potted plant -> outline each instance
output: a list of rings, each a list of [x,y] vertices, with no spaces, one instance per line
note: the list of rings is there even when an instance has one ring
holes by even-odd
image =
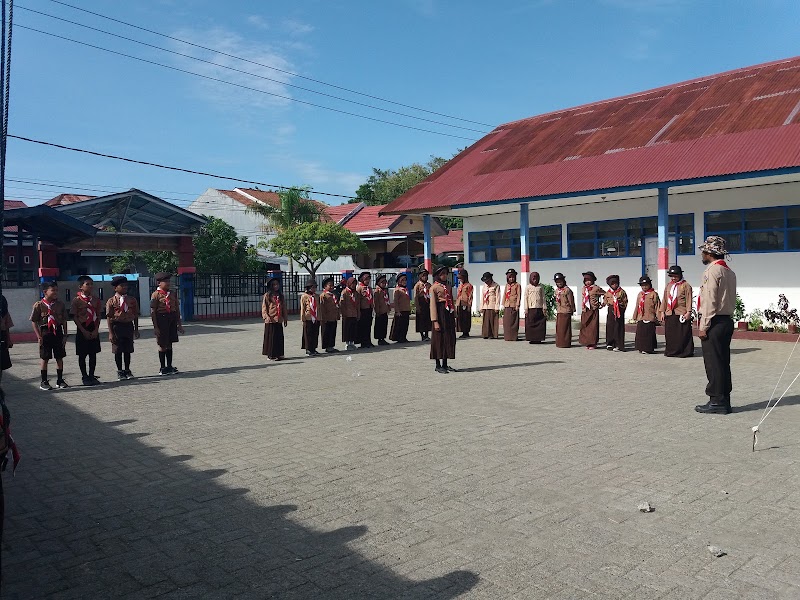
[[[735,323],[737,323],[737,328],[740,330],[747,330],[748,327],[747,316],[745,312],[745,304],[737,292],[735,299],[735,306],[734,311],[732,316]]]
[[[764,312],[760,309],[756,309],[750,313],[749,317],[748,326],[748,330],[753,331],[757,331],[759,332],[763,330],[764,316]]]
[[[784,294],[780,294],[777,305],[777,310],[768,309],[764,311],[764,316],[770,323],[775,324],[775,330],[784,329],[779,326],[785,326],[787,332],[791,334],[796,334],[798,330],[798,322],[800,319],[797,309],[790,309],[788,300]]]

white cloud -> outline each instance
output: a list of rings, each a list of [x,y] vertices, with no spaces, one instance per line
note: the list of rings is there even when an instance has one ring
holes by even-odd
[[[336,193],[351,194],[367,179],[365,175],[357,173],[337,171],[327,168],[321,162],[293,158],[285,163],[296,173],[302,185],[311,185],[313,188]]]
[[[314,31],[314,27],[309,24],[293,19],[285,19],[282,24],[284,29],[292,36],[299,36],[306,35]]]
[[[247,23],[259,29],[266,30],[270,28],[268,21],[263,17],[259,15],[251,15],[247,17]]]

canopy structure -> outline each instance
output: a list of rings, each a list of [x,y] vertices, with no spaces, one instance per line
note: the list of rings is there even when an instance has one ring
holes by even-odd
[[[91,239],[98,233],[97,229],[74,217],[44,205],[39,205],[34,207],[18,208],[5,212],[4,218],[6,227],[17,227],[18,232],[27,234],[43,242],[49,243],[60,246],[76,243]]]

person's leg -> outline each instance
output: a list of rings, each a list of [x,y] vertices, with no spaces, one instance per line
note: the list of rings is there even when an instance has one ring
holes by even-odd
[[[113,355],[115,356],[114,357],[118,372],[123,370],[122,356],[122,353],[117,353]]]
[[[81,373],[82,379],[86,379],[88,374],[87,371],[87,355],[83,354],[78,356],[79,368]]]
[[[94,379],[95,375],[97,360],[97,353],[91,353],[88,357],[88,374],[90,378]]]
[[[125,352],[124,354],[123,352],[124,364],[124,370],[129,373],[130,371],[131,357],[131,353],[129,352]]]
[[[48,378],[48,359],[41,359],[40,364],[41,382],[43,383],[47,382]]]
[[[173,348],[168,348],[165,353],[166,361],[166,365],[168,369],[172,369],[173,352]]]
[[[161,370],[164,370],[166,367],[165,361],[166,361],[166,352],[160,349],[158,353],[160,365]]]

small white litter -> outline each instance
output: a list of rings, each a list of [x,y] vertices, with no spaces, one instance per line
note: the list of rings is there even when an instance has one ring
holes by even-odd
[[[710,553],[715,557],[721,557],[726,555],[727,553],[721,548],[717,546],[713,545],[708,545],[707,548]]]
[[[642,502],[638,504],[638,509],[640,512],[647,513],[652,512],[655,510],[653,506],[648,502]]]

